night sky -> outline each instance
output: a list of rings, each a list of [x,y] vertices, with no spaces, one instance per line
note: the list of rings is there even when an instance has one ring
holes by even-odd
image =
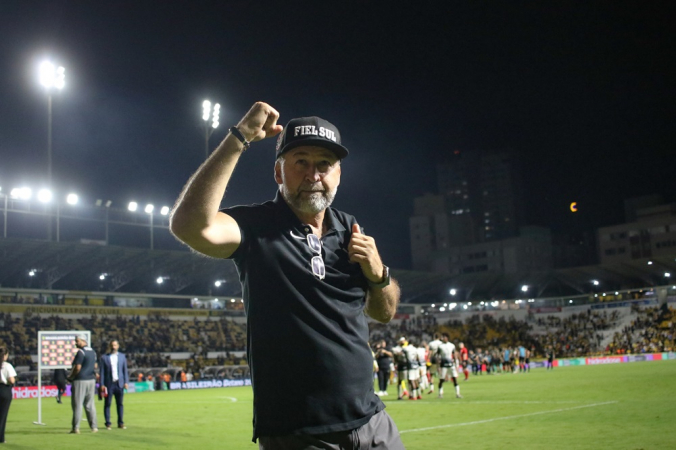
[[[4,192],[23,183],[39,189],[46,179],[47,97],[36,76],[39,63],[46,58],[66,67],[66,88],[53,96],[53,130],[54,188],[61,192],[76,190],[85,202],[110,198],[120,208],[130,200],[172,205],[185,182],[204,159],[204,133],[200,104],[206,98],[221,104],[221,127],[211,136],[212,149],[256,100],[268,102],[281,113],[281,124],[296,116],[318,115],[337,125],[351,154],[344,162],[342,181],[334,206],[354,215],[377,242],[384,261],[395,268],[411,268],[408,224],[414,197],[436,191],[435,162],[452,150],[511,149],[519,155],[523,168],[528,224],[551,226],[556,232],[577,231],[623,222],[623,199],[656,192],[675,202],[676,87],[674,14],[668,2],[208,2],[149,2],[1,1],[0,7],[0,184]],[[274,197],[276,186],[273,179],[274,139],[254,144],[241,160],[223,204],[259,203]],[[573,216],[567,205],[576,200],[581,210]]]

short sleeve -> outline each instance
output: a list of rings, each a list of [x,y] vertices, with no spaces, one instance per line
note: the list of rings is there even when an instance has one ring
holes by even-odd
[[[82,349],[78,349],[78,351],[74,359],[73,364],[74,365],[80,365],[83,363],[84,359],[84,352]]]

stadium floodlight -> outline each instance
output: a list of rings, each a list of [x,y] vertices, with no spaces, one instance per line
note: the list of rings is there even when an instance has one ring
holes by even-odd
[[[52,192],[48,189],[43,188],[38,191],[37,196],[38,201],[42,203],[47,203],[51,201],[52,199]]]
[[[220,104],[216,103],[213,110],[212,117],[212,128],[215,129],[219,126],[220,106]]]
[[[211,102],[208,100],[204,100],[202,105],[203,109],[203,113],[202,118],[204,121],[208,121],[209,119],[211,107]]]
[[[220,103],[215,103],[212,109],[212,103],[208,100],[204,100],[202,104],[202,118],[204,122],[205,128],[205,157],[209,157],[209,139],[214,130],[219,127],[220,107]]]
[[[527,292],[529,288],[529,286],[527,285],[522,285],[521,287],[521,291],[523,292]]]
[[[47,89],[55,88],[59,90],[65,88],[65,68],[62,66],[57,67],[49,61],[44,61],[40,66],[39,72],[40,82]]]
[[[147,204],[144,209],[145,213],[150,214],[152,213],[154,209],[154,205],[152,204]]]
[[[647,265],[653,265],[653,261],[649,261],[648,260]]]
[[[69,193],[66,198],[66,202],[71,205],[73,205],[77,204],[79,200],[79,196],[77,194],[73,193]]]
[[[30,200],[32,196],[32,189],[28,187],[22,187],[20,188],[15,188],[11,189],[10,193],[10,197],[14,199],[26,200]]]
[[[213,284],[217,287],[220,287],[223,283],[223,281],[222,280],[218,280]]]
[[[167,206],[163,206],[160,211],[160,214],[163,216],[167,216],[170,210],[171,209]]]
[[[104,281],[107,275],[106,273],[102,273],[101,275],[100,273],[99,279],[103,281],[103,279]]]
[[[664,275],[665,278],[670,278],[671,275],[670,272],[665,272]]]
[[[156,280],[157,284],[162,284],[164,282],[164,278],[162,277],[158,277]]]
[[[597,286],[601,283],[597,280],[592,280],[592,284],[595,286]]]
[[[137,211],[138,207],[138,206],[137,202],[133,201],[131,201],[128,205],[128,210],[132,212],[133,212]]]
[[[453,289],[450,289],[449,293],[451,294],[449,295],[455,296],[457,293],[457,291],[454,287]]]
[[[31,269],[28,273],[29,276],[32,277],[36,275],[36,271],[33,269]]]
[[[466,303],[464,306],[463,304],[463,309],[466,310],[468,309],[468,305]]]

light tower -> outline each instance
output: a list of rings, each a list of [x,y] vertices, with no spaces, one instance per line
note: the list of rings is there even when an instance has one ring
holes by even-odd
[[[205,158],[208,158],[209,154],[209,139],[214,130],[219,126],[220,104],[218,103],[214,104],[212,109],[212,103],[208,100],[204,100],[203,105],[202,103],[203,111],[202,118],[204,122],[205,130]]]
[[[47,94],[48,120],[47,153],[47,185],[51,190],[52,186],[52,91],[55,89],[60,90],[64,88],[65,84],[65,68],[61,66],[56,67],[53,63],[46,61],[40,65],[40,84],[45,87]]]

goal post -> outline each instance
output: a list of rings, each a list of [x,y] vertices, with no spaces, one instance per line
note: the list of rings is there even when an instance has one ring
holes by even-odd
[[[76,337],[80,335],[86,335],[88,344],[91,346],[91,331],[85,330],[72,330],[68,331],[38,331],[38,417],[37,421],[32,423],[39,425],[45,425],[42,421],[41,401],[42,397],[42,369],[70,369],[77,350],[75,342]]]

